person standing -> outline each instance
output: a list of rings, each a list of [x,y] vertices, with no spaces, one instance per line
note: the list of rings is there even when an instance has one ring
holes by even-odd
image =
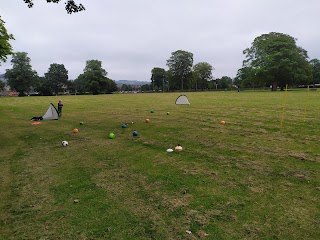
[[[59,99],[58,104],[58,116],[61,117],[62,115],[62,110],[63,104],[61,99]]]

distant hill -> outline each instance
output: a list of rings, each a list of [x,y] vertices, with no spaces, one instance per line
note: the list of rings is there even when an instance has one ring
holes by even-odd
[[[131,80],[117,80],[115,81],[117,85],[122,85],[124,84],[128,85],[141,86],[147,84],[151,84],[151,81],[147,81]]]

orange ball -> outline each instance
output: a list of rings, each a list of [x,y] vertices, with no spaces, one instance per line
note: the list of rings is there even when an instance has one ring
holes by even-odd
[[[72,131],[75,133],[78,133],[79,130],[76,128]]]
[[[150,121],[151,120],[147,118],[146,121],[146,123],[149,123]]]
[[[220,124],[224,125],[225,123],[225,121],[221,121]]]

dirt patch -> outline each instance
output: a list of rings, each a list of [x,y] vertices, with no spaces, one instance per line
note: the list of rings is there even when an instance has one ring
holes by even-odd
[[[301,182],[308,181],[311,179],[312,175],[310,172],[306,171],[284,171],[286,172],[282,172],[278,174],[284,177],[287,177],[295,179],[301,181]]]
[[[290,151],[289,156],[299,160],[305,161],[318,162],[319,160],[319,158],[318,157],[314,157],[310,156],[307,154],[303,152],[291,152]]]

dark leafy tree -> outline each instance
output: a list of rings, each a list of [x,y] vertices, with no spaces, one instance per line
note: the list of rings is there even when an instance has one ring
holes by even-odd
[[[17,52],[13,54],[11,62],[13,66],[12,69],[7,69],[5,75],[5,77],[9,86],[19,92],[19,96],[24,96],[26,92],[28,92],[31,86],[32,88],[34,81],[37,76],[37,75],[36,71],[32,70],[32,67],[30,63],[31,61],[26,52]]]
[[[74,81],[74,86],[76,93],[80,93],[81,94],[87,92],[88,92],[88,90],[86,84],[86,79],[84,75],[85,74],[80,74]]]
[[[195,83],[195,87],[196,91],[199,87],[199,89],[204,89],[208,88],[208,82],[212,80],[213,79],[212,72],[213,68],[209,63],[205,62],[199,62],[193,66],[193,72]]]
[[[98,60],[89,60],[86,62],[86,66],[84,70],[84,73],[79,75],[77,79],[75,81],[75,89],[80,92],[90,92],[93,94],[99,94],[101,93],[117,91],[117,87],[115,82],[112,80],[106,77],[107,73],[102,67],[102,62]]]
[[[193,58],[193,53],[181,50],[177,51],[173,52],[171,56],[167,61],[167,66],[169,67],[170,75],[172,76],[171,81],[180,81],[181,85],[181,90],[185,89],[184,88],[184,84],[188,83],[188,80],[190,80],[191,72],[192,72]],[[172,85],[176,87],[177,83],[169,83]]]
[[[232,87],[232,82],[233,82],[231,78],[227,76],[224,76],[219,79],[217,79],[218,89],[227,89]]]
[[[234,80],[234,84],[238,86],[240,88],[249,88],[262,87],[269,86],[272,84],[266,79],[260,79],[259,76],[255,75],[255,73],[251,67],[242,67],[242,68],[238,70],[237,75]]]
[[[208,84],[208,89],[216,89],[217,87],[216,81],[217,80],[213,79],[209,81]]]
[[[94,94],[98,94],[107,90],[107,85],[108,85],[106,76],[107,74],[106,69],[105,71],[102,67],[102,62],[98,60],[89,60],[86,62],[86,66],[84,70],[84,76],[86,80],[86,84],[87,88],[90,92]]]
[[[75,91],[75,82],[72,80],[68,80],[66,84],[66,91],[67,89],[70,93],[74,93]]]
[[[243,53],[246,55],[246,59],[243,63],[243,67],[250,67],[256,76],[263,81],[272,83],[272,90],[276,90],[278,85],[280,85],[281,89],[287,84],[291,84],[301,82],[306,82],[310,81],[312,74],[310,65],[307,60],[308,58],[307,51],[296,45],[296,39],[288,35],[281,33],[272,32],[268,34],[264,34],[254,39],[254,40],[250,48],[245,49]]]
[[[65,88],[68,82],[68,72],[63,64],[52,63],[50,66],[47,73],[45,73],[45,77],[49,83],[50,87],[51,85],[52,90],[56,95],[60,92],[61,92],[64,86]]]
[[[129,90],[129,86],[126,84],[122,84],[121,87],[121,91],[128,91]]]
[[[4,90],[5,86],[5,84],[1,79],[0,82],[0,89],[1,91]]]
[[[38,94],[45,96],[49,96],[53,95],[52,90],[52,89],[48,80],[44,77],[36,77],[33,86],[35,91],[38,92],[40,93]]]
[[[65,2],[65,8],[68,14],[79,12],[85,10],[84,6],[81,4],[75,4],[77,3],[73,0],[69,0]],[[34,4],[33,1],[34,0],[22,0],[29,6],[27,7],[32,8]],[[49,3],[58,3],[62,1],[60,0],[46,0],[48,4]]]
[[[91,80],[87,82],[87,86],[88,90],[94,94],[94,95],[99,94],[103,91],[102,86],[100,84],[101,81],[97,81],[92,79],[93,80]]]
[[[166,73],[165,69],[157,67],[156,67],[152,69],[151,74],[151,79],[153,88],[161,89],[163,89],[165,84],[166,86],[167,84]],[[152,89],[154,90],[156,89]]]
[[[251,70],[250,72],[251,68],[252,67],[243,67],[239,69],[238,68],[237,74],[234,80],[234,84],[238,86],[240,88],[244,88],[246,87],[245,82],[248,78],[250,82],[251,80],[250,76]]]
[[[179,84],[181,84],[177,78],[176,75],[175,77],[169,69],[167,72],[166,70],[166,78],[168,82],[168,89],[170,90],[174,90],[181,89],[181,85]]]
[[[1,19],[1,15],[0,17],[0,64],[1,66],[1,62],[6,62],[7,58],[8,55],[12,55],[13,54],[12,49],[12,47],[9,41],[14,39],[12,34],[8,34],[8,33],[4,25],[6,23]]]
[[[319,85],[320,81],[320,61],[317,59],[312,59],[310,62],[310,64],[312,68],[312,76],[313,74],[312,83],[314,84],[318,83]]]
[[[150,91],[151,87],[151,84],[145,84],[141,86],[141,91]]]
[[[118,90],[118,88],[116,82],[114,80],[108,79],[108,86],[107,91],[110,92],[117,92]]]

